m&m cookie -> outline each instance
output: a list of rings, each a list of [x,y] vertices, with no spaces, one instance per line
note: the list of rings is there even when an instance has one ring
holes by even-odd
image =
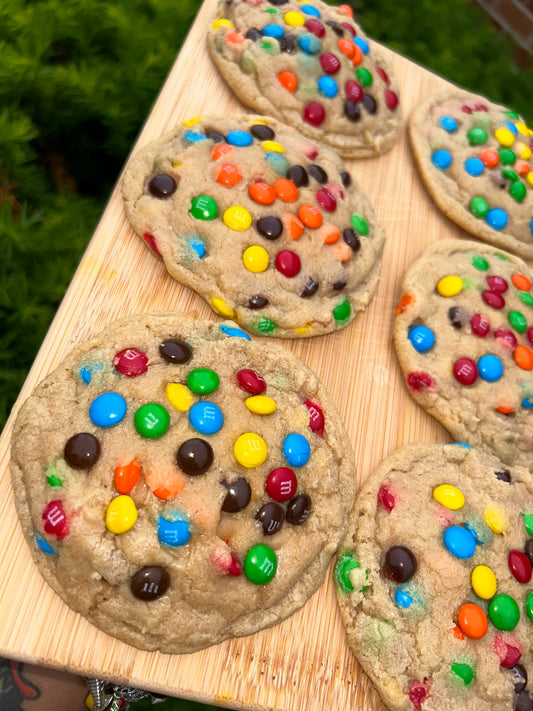
[[[403,126],[400,110],[398,85],[382,53],[354,22],[352,9],[346,4],[336,7],[317,0],[302,2],[295,0],[220,0],[216,16],[208,29],[207,44],[210,55],[225,81],[242,103],[257,112],[271,115],[292,126],[311,139],[321,141],[346,158],[368,157],[382,154],[393,146]]]
[[[355,468],[350,443],[332,401],[313,372],[282,346],[254,342],[231,322],[209,323],[176,313],[135,316],[115,323],[78,348],[38,386],[21,408],[13,431],[11,468],[16,504],[23,530],[41,574],[68,605],[104,631],[140,649],[157,649],[170,653],[186,653],[276,624],[300,608],[322,582],[329,562],[345,532],[348,512],[354,500]]]
[[[348,643],[390,711],[531,711],[533,707],[533,478],[525,467],[506,467],[494,456],[462,444],[412,444],[391,454],[367,480],[357,498],[348,535],[339,549],[335,570],[337,599],[346,631]]]
[[[441,210],[462,228],[485,242],[504,248],[526,259],[533,259],[533,132],[518,113],[457,88],[451,88],[448,92],[431,97],[413,112],[409,120],[409,137],[414,157],[421,177],[430,195]]]
[[[334,152],[311,141],[273,119],[242,115],[229,118],[198,118],[187,121],[170,135],[140,151],[127,166],[122,183],[126,213],[134,230],[162,260],[171,276],[200,294],[218,315],[234,320],[253,334],[280,337],[303,337],[326,334],[344,327],[370,302],[378,281],[385,236],[366,197]]]
[[[483,244],[459,240],[444,240],[433,245],[409,268],[404,277],[394,327],[394,343],[407,388],[413,399],[444,425],[454,438],[491,451],[507,464],[521,464],[531,468],[533,461],[533,276],[528,267],[520,258]]]

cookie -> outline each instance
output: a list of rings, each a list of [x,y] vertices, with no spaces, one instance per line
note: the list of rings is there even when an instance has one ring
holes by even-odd
[[[347,540],[340,549],[335,569],[337,598],[350,647],[373,682],[387,707],[394,711],[458,711],[531,711],[533,707],[533,480],[526,468],[506,468],[492,455],[463,446],[422,443],[407,446],[391,454],[370,477],[358,495]]]
[[[440,422],[454,438],[491,451],[507,464],[521,464],[529,468],[533,467],[533,274],[520,258],[487,245],[463,240],[444,240],[433,245],[410,267],[403,278],[402,291],[394,326],[394,343],[407,388],[413,399]]]
[[[354,23],[352,9],[346,4],[335,8],[319,0],[304,3],[294,0],[219,0],[217,15],[208,30],[207,44],[210,55],[227,84],[243,104],[256,112],[271,115],[292,126],[311,139],[325,143],[346,159],[377,156],[389,150],[395,143],[403,126],[399,103],[399,93],[397,83],[379,47],[366,37],[359,26]]]
[[[185,122],[170,135],[140,151],[128,164],[122,181],[126,213],[135,231],[163,260],[170,276],[199,293],[217,314],[234,320],[253,334],[292,338],[320,335],[345,327],[370,301],[378,281],[385,236],[366,197],[335,153],[310,141],[273,119],[242,115],[225,118],[206,117]]]
[[[16,503],[23,530],[41,574],[68,605],[104,631],[136,647],[172,653],[192,652],[232,636],[246,635],[279,622],[297,610],[319,586],[344,532],[355,489],[355,468],[350,444],[334,405],[314,373],[284,347],[254,342],[231,322],[215,324],[176,314],[159,313],[132,317],[115,323],[77,349],[37,387],[21,408],[13,431],[11,469]]]
[[[474,236],[488,243],[508,250],[526,259],[533,259],[533,132],[518,113],[458,88],[451,88],[448,92],[433,96],[415,109],[409,118],[408,133],[412,150],[419,173],[430,195],[444,214]]]

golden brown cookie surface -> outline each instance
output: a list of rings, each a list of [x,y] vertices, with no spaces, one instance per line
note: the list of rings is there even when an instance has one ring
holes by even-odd
[[[172,314],[150,314],[121,320],[76,349],[36,390],[22,407],[14,429],[11,467],[17,505],[23,529],[41,573],[66,603],[106,632],[140,648],[177,653],[194,651],[230,637],[245,635],[277,623],[301,607],[318,586],[344,532],[355,487],[353,455],[340,418],[318,379],[301,361],[281,347],[251,342],[244,332],[227,322],[214,324]]]

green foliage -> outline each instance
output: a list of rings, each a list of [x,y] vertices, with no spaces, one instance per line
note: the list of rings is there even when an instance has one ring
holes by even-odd
[[[6,418],[94,228],[120,170],[168,72],[200,4],[198,0],[12,0],[0,2],[0,231],[0,428]]]
[[[531,61],[528,69],[519,67],[516,61],[517,45],[511,38],[496,28],[487,13],[478,6],[465,0],[448,0],[441,2],[430,0],[403,1],[392,3],[388,0],[350,0],[356,17],[367,34],[394,50],[461,86],[522,113],[530,125],[533,121],[533,96],[531,89],[533,82],[533,71]]]

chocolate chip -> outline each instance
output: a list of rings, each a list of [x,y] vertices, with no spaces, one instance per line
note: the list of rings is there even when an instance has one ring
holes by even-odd
[[[313,164],[308,167],[308,171],[311,176],[320,183],[323,184],[328,181],[328,175],[324,169],[317,165]]]
[[[187,343],[179,339],[167,339],[159,345],[159,352],[162,358],[169,362],[182,364],[188,362],[192,356],[192,349]]]
[[[302,525],[306,521],[310,514],[311,508],[311,498],[306,494],[301,494],[294,497],[289,501],[285,515],[286,521],[292,525]]]
[[[310,278],[307,283],[300,295],[303,298],[309,298],[315,294],[319,287],[319,282],[315,281],[314,279]]]
[[[495,475],[498,479],[507,483],[511,483],[511,476],[509,471],[505,469],[502,469],[502,470],[495,472]]]
[[[409,548],[402,546],[393,546],[387,550],[381,572],[385,578],[398,583],[404,583],[413,577],[417,569],[417,563],[416,558]]]
[[[533,711],[533,698],[529,691],[523,690],[516,695],[513,701],[513,711]]]
[[[307,172],[303,166],[299,165],[292,165],[287,172],[286,177],[292,181],[297,187],[304,187],[309,184],[309,180]]]
[[[347,118],[353,122],[357,122],[360,120],[361,116],[360,108],[356,102],[347,99],[344,103],[344,112]]]
[[[101,451],[99,440],[93,435],[89,433],[79,433],[71,437],[64,446],[64,458],[68,465],[75,469],[88,469],[92,467],[99,458]]]
[[[361,244],[358,234],[351,228],[347,228],[343,230],[343,238],[346,244],[351,248],[354,253],[360,250]]]
[[[375,114],[377,110],[377,105],[375,99],[371,96],[366,93],[363,97],[362,102],[363,105],[369,114]]]
[[[346,281],[337,281],[332,285],[332,289],[335,291],[340,291],[344,289],[346,287],[347,283]]]
[[[340,37],[344,36],[344,30],[342,26],[338,23],[334,21],[330,20],[325,23]]]
[[[458,330],[462,328],[467,318],[466,313],[462,307],[450,307],[448,310],[447,315],[450,322],[453,327]]]
[[[247,307],[256,310],[261,309],[266,307],[269,303],[268,299],[259,295],[255,295],[248,300]]]
[[[296,36],[291,34],[287,34],[280,38],[279,42],[281,51],[290,54],[292,54],[296,52],[298,48],[297,40]]]
[[[228,483],[226,479],[221,480],[221,484],[227,489],[227,493],[221,508],[223,512],[234,513],[243,510],[248,504],[251,498],[251,487],[248,481],[245,477],[240,477],[233,482]]]
[[[255,42],[262,37],[262,34],[258,29],[254,28],[250,28],[247,32],[245,36],[247,39],[251,39],[254,43]]]
[[[352,179],[350,173],[343,171],[340,175],[343,186],[347,188],[352,184]]]
[[[255,519],[261,523],[264,535],[273,535],[281,529],[284,518],[284,512],[282,507],[278,504],[274,502],[268,502],[261,507],[255,514]]]
[[[528,679],[528,675],[525,667],[519,663],[509,669],[509,671],[512,675],[512,679],[515,691],[516,695],[517,694],[524,690],[527,685]]]
[[[275,132],[269,127],[263,124],[255,124],[251,126],[250,131],[254,137],[260,140],[271,140],[275,138]]]
[[[130,588],[132,593],[136,598],[147,601],[151,601],[160,597],[168,590],[170,583],[170,576],[167,570],[160,566],[155,565],[151,566],[146,566],[137,571],[132,577],[130,583]]]
[[[533,539],[529,539],[525,544],[524,552],[532,564],[533,566]]]
[[[176,190],[177,184],[174,178],[167,174],[160,174],[153,177],[148,184],[148,191],[155,197],[162,199],[170,197]]]
[[[283,228],[281,220],[274,216],[265,216],[256,221],[256,230],[265,238],[271,240],[275,240],[281,235]]]
[[[206,136],[207,138],[212,140],[216,143],[220,143],[225,142],[225,136],[221,133],[217,131],[211,130],[210,130],[206,132]]]
[[[206,472],[213,462],[214,457],[211,445],[205,440],[198,438],[192,438],[184,442],[177,451],[176,458],[177,462],[182,471],[191,476],[197,476]]]

